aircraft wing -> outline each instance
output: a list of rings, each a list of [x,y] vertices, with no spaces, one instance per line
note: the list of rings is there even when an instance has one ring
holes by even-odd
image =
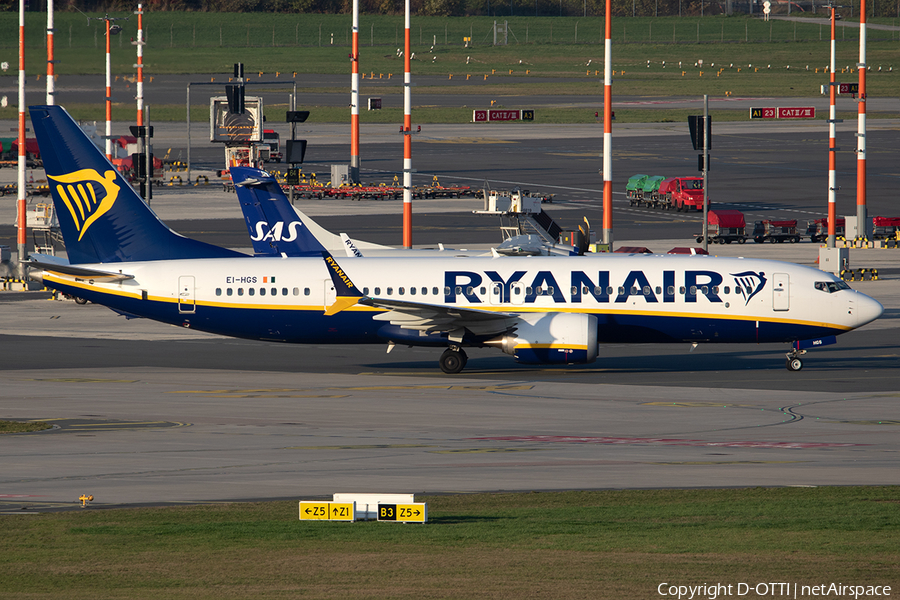
[[[389,311],[375,316],[375,320],[388,321],[393,325],[406,329],[428,332],[449,332],[453,340],[458,333],[458,339],[461,339],[465,329],[477,336],[481,336],[504,333],[514,328],[517,322],[517,317],[509,314],[473,309],[404,301],[373,298],[362,298],[358,303],[364,305],[387,309]]]
[[[24,263],[29,267],[45,271],[58,273],[78,278],[91,279],[102,279],[106,281],[121,281],[133,279],[133,275],[127,274],[120,272],[110,272],[62,263],[32,260]]]

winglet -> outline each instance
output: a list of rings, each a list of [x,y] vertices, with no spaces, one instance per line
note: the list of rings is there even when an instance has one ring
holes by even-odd
[[[337,296],[335,302],[325,310],[324,315],[330,316],[338,313],[356,304],[363,296],[340,266],[327,251],[323,251],[322,254],[333,282]]]

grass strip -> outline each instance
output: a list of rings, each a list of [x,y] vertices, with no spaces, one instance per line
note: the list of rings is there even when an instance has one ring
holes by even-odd
[[[0,517],[0,589],[7,600],[52,596],[70,598],[350,598],[652,598],[660,583],[796,582],[811,585],[833,582],[862,585],[896,585],[900,578],[900,490],[896,487],[823,487],[489,494],[419,497],[429,505],[429,524],[299,522],[296,502],[281,502],[142,509],[96,510]]]
[[[24,422],[0,420],[0,434],[11,433],[25,433],[45,430],[51,428],[51,425],[45,422],[35,421]]]

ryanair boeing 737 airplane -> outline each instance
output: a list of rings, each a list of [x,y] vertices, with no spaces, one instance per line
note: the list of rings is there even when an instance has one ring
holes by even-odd
[[[884,307],[831,274],[807,267],[775,261],[704,256],[599,254],[588,257],[422,257],[348,258],[340,264],[300,225],[280,231],[282,236],[308,236],[297,256],[249,256],[183,237],[164,225],[60,106],[37,106],[30,109],[70,262],[62,265],[41,258],[31,261],[32,275],[49,287],[107,306],[117,312],[228,336],[292,343],[335,344],[386,343],[445,348],[439,363],[445,373],[459,373],[466,365],[465,347],[496,347],[522,363],[545,364],[589,363],[595,360],[601,343],[788,343],[787,369],[800,370],[805,350],[834,342],[834,337],[879,318]]]

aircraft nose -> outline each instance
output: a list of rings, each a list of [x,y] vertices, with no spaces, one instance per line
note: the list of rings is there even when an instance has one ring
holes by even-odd
[[[877,319],[882,315],[884,308],[880,302],[862,293],[859,293],[855,300],[857,305],[857,316],[858,320],[857,327],[860,327]]]

